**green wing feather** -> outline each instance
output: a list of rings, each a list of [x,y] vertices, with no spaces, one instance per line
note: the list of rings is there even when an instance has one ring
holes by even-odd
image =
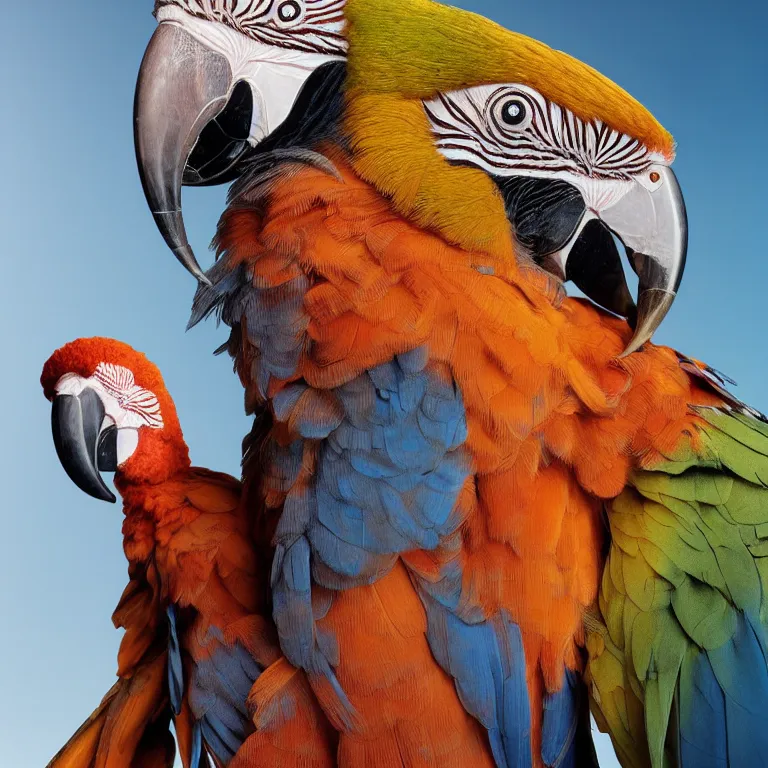
[[[754,628],[755,647],[765,649],[768,612],[768,426],[755,417],[732,410],[702,409],[697,410],[703,421],[696,450],[688,444],[672,459],[648,471],[634,472],[625,491],[608,505],[608,516],[612,541],[602,580],[598,611],[587,619],[589,666],[593,713],[601,729],[609,732],[622,765],[635,768],[689,765],[682,759],[679,729],[680,709],[702,692],[691,688],[702,654],[706,657],[730,707],[728,684],[747,688],[738,666],[740,638],[745,626]],[[722,765],[735,765],[732,746],[724,747],[729,756]],[[739,725],[729,709],[731,734]],[[755,677],[758,686],[766,670],[757,670]],[[749,700],[760,705],[760,692]],[[702,711],[699,726],[711,713]]]

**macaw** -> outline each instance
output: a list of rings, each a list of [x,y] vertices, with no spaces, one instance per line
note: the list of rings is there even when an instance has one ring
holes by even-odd
[[[74,484],[93,497],[112,502],[116,500],[99,473],[111,470],[123,501],[124,550],[129,564],[129,581],[113,616],[114,625],[125,630],[118,655],[118,679],[97,708],[50,764],[50,768],[172,768],[176,748],[168,726],[172,719],[184,768],[208,765],[207,753],[218,767],[241,768],[287,766],[322,768],[333,765],[333,733],[312,697],[304,676],[281,655],[274,625],[264,607],[267,570],[263,568],[252,539],[248,515],[241,503],[241,483],[227,475],[192,466],[173,402],[156,367],[127,344],[104,338],[78,339],[57,350],[45,364],[40,383],[52,405],[53,438],[60,461]]]
[[[156,32],[140,72],[135,113],[137,156],[148,201],[167,244],[199,280],[190,325],[215,312],[231,329],[228,342],[255,424],[244,444],[244,497],[257,539],[273,548],[269,598],[282,654],[304,673],[325,716],[338,733],[338,765],[583,766],[593,762],[583,683],[594,713],[625,766],[739,766],[768,764],[768,735],[759,722],[768,702],[764,545],[768,530],[768,429],[762,416],[730,395],[717,371],[649,340],[673,303],[686,264],[687,220],[682,194],[672,169],[675,142],[648,110],[598,72],[569,56],[469,13],[427,0],[299,0],[232,4],[221,0],[160,0]],[[203,275],[185,238],[180,202],[181,184],[237,180],[216,237],[218,262]],[[639,280],[637,303],[627,286],[614,236],[622,242]],[[285,59],[297,73],[292,90],[281,89]],[[574,282],[590,300],[566,298],[564,282]]]

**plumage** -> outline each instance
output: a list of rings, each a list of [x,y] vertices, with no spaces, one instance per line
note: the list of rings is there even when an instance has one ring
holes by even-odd
[[[768,761],[768,742],[758,724],[768,700],[768,674],[760,531],[766,515],[765,486],[760,478],[768,447],[768,429],[762,421],[725,402],[719,407],[696,408],[697,428],[683,438],[676,451],[630,476],[629,486],[611,505],[609,515],[613,544],[603,578],[600,607],[606,623],[596,628],[590,668],[598,709],[607,727],[629,742],[648,743],[648,758],[635,764],[661,766],[668,759],[676,765],[761,765]],[[637,698],[645,704],[645,719],[620,725],[612,705],[601,707],[604,686],[614,697]],[[616,679],[601,656],[611,652],[623,660],[623,677]]]

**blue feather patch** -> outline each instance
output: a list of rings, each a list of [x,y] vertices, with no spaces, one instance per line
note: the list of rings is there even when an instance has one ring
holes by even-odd
[[[454,532],[460,520],[452,514],[469,469],[462,447],[467,431],[463,401],[456,387],[425,367],[429,358],[425,349],[416,349],[369,371],[331,391],[333,407],[317,409],[317,426],[310,423],[314,409],[302,407],[314,392],[303,383],[288,387],[275,398],[273,412],[278,420],[292,424],[302,437],[321,439],[312,483],[289,487],[274,539],[276,548],[272,576],[273,612],[282,650],[291,663],[330,681],[351,721],[352,710],[333,672],[339,651],[333,637],[319,635],[313,613],[313,592],[318,586],[338,590],[375,582],[390,570],[400,553],[415,549],[433,550]],[[298,477],[302,440],[298,440],[288,449],[274,445],[269,449],[272,462],[281,466],[269,470],[271,486]]]
[[[310,546],[305,536],[298,536],[288,545],[278,544],[273,561],[272,578],[273,613],[281,648],[287,659],[295,666],[304,669],[311,676],[322,676],[330,682],[340,705],[338,714],[346,728],[351,728],[354,710],[333,671],[332,666],[338,663],[338,650],[334,638],[319,632],[316,623],[316,614],[319,607],[320,613],[329,609],[314,601],[310,569]]]
[[[680,754],[682,768],[712,768],[768,765],[768,730],[763,722],[768,708],[768,667],[765,650],[765,638],[761,626],[744,613],[738,613],[735,633],[729,641],[719,648],[707,651],[691,648],[683,661],[678,688],[680,716]]]
[[[202,738],[202,728],[200,722],[196,721],[193,726],[192,731],[192,741],[190,755],[190,764],[191,768],[209,768],[209,763],[207,757],[203,755]]]
[[[229,327],[244,327],[249,342],[258,353],[253,359],[250,378],[257,383],[259,392],[265,400],[270,382],[273,378],[284,380],[290,379],[296,372],[305,340],[309,319],[304,306],[304,297],[310,286],[309,278],[302,273],[278,286],[259,285],[251,272],[242,265],[234,267],[226,257],[216,262],[207,274],[211,285],[198,285],[188,329],[216,311]]]
[[[428,623],[427,637],[435,658],[444,670],[454,678],[458,694],[464,708],[487,729],[494,759],[498,768],[524,768],[532,765],[530,738],[530,708],[526,678],[525,657],[519,628],[505,616],[501,615],[491,620],[473,624],[466,623],[442,604],[433,599],[426,589],[420,589],[421,597],[426,610]]]
[[[452,533],[452,511],[469,469],[460,447],[466,438],[466,423],[462,398],[452,383],[445,382],[429,371],[420,369],[424,354],[415,351],[409,356],[381,365],[334,391],[346,415],[321,448],[316,485],[317,515],[307,531],[313,552],[331,571],[352,577],[355,583],[363,583],[359,577],[364,574],[381,577],[383,567],[392,564],[392,555],[412,549],[435,549],[442,538]]]
[[[542,725],[542,759],[547,768],[576,768],[575,739],[581,716],[581,709],[584,694],[583,685],[578,675],[570,670],[566,670],[562,689],[545,697]]]
[[[680,751],[681,765],[685,768],[727,768],[727,738],[724,693],[717,682],[706,654],[696,649],[690,649],[682,664],[678,691],[680,699]]]
[[[230,647],[225,645],[221,634],[216,628],[210,628],[207,642],[218,642],[209,657],[199,661],[192,667],[189,685],[189,705],[196,722],[199,726],[206,749],[212,753],[221,764],[227,765],[247,737],[254,729],[246,708],[246,700],[252,686],[262,670],[245,648],[238,644]]]

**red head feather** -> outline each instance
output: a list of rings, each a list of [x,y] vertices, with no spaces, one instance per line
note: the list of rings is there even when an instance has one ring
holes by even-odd
[[[166,388],[159,370],[146,356],[124,343],[113,339],[98,337],[78,339],[65,345],[56,351],[44,365],[41,380],[45,395],[49,400],[54,397],[56,384],[65,374],[72,373],[85,378],[91,377],[102,362],[127,368],[134,376],[135,384],[151,392],[157,397],[163,424],[161,428],[140,427],[139,432],[139,442],[136,451],[118,470],[118,474],[130,482],[160,482],[189,466],[188,450],[183,438],[174,403]]]

